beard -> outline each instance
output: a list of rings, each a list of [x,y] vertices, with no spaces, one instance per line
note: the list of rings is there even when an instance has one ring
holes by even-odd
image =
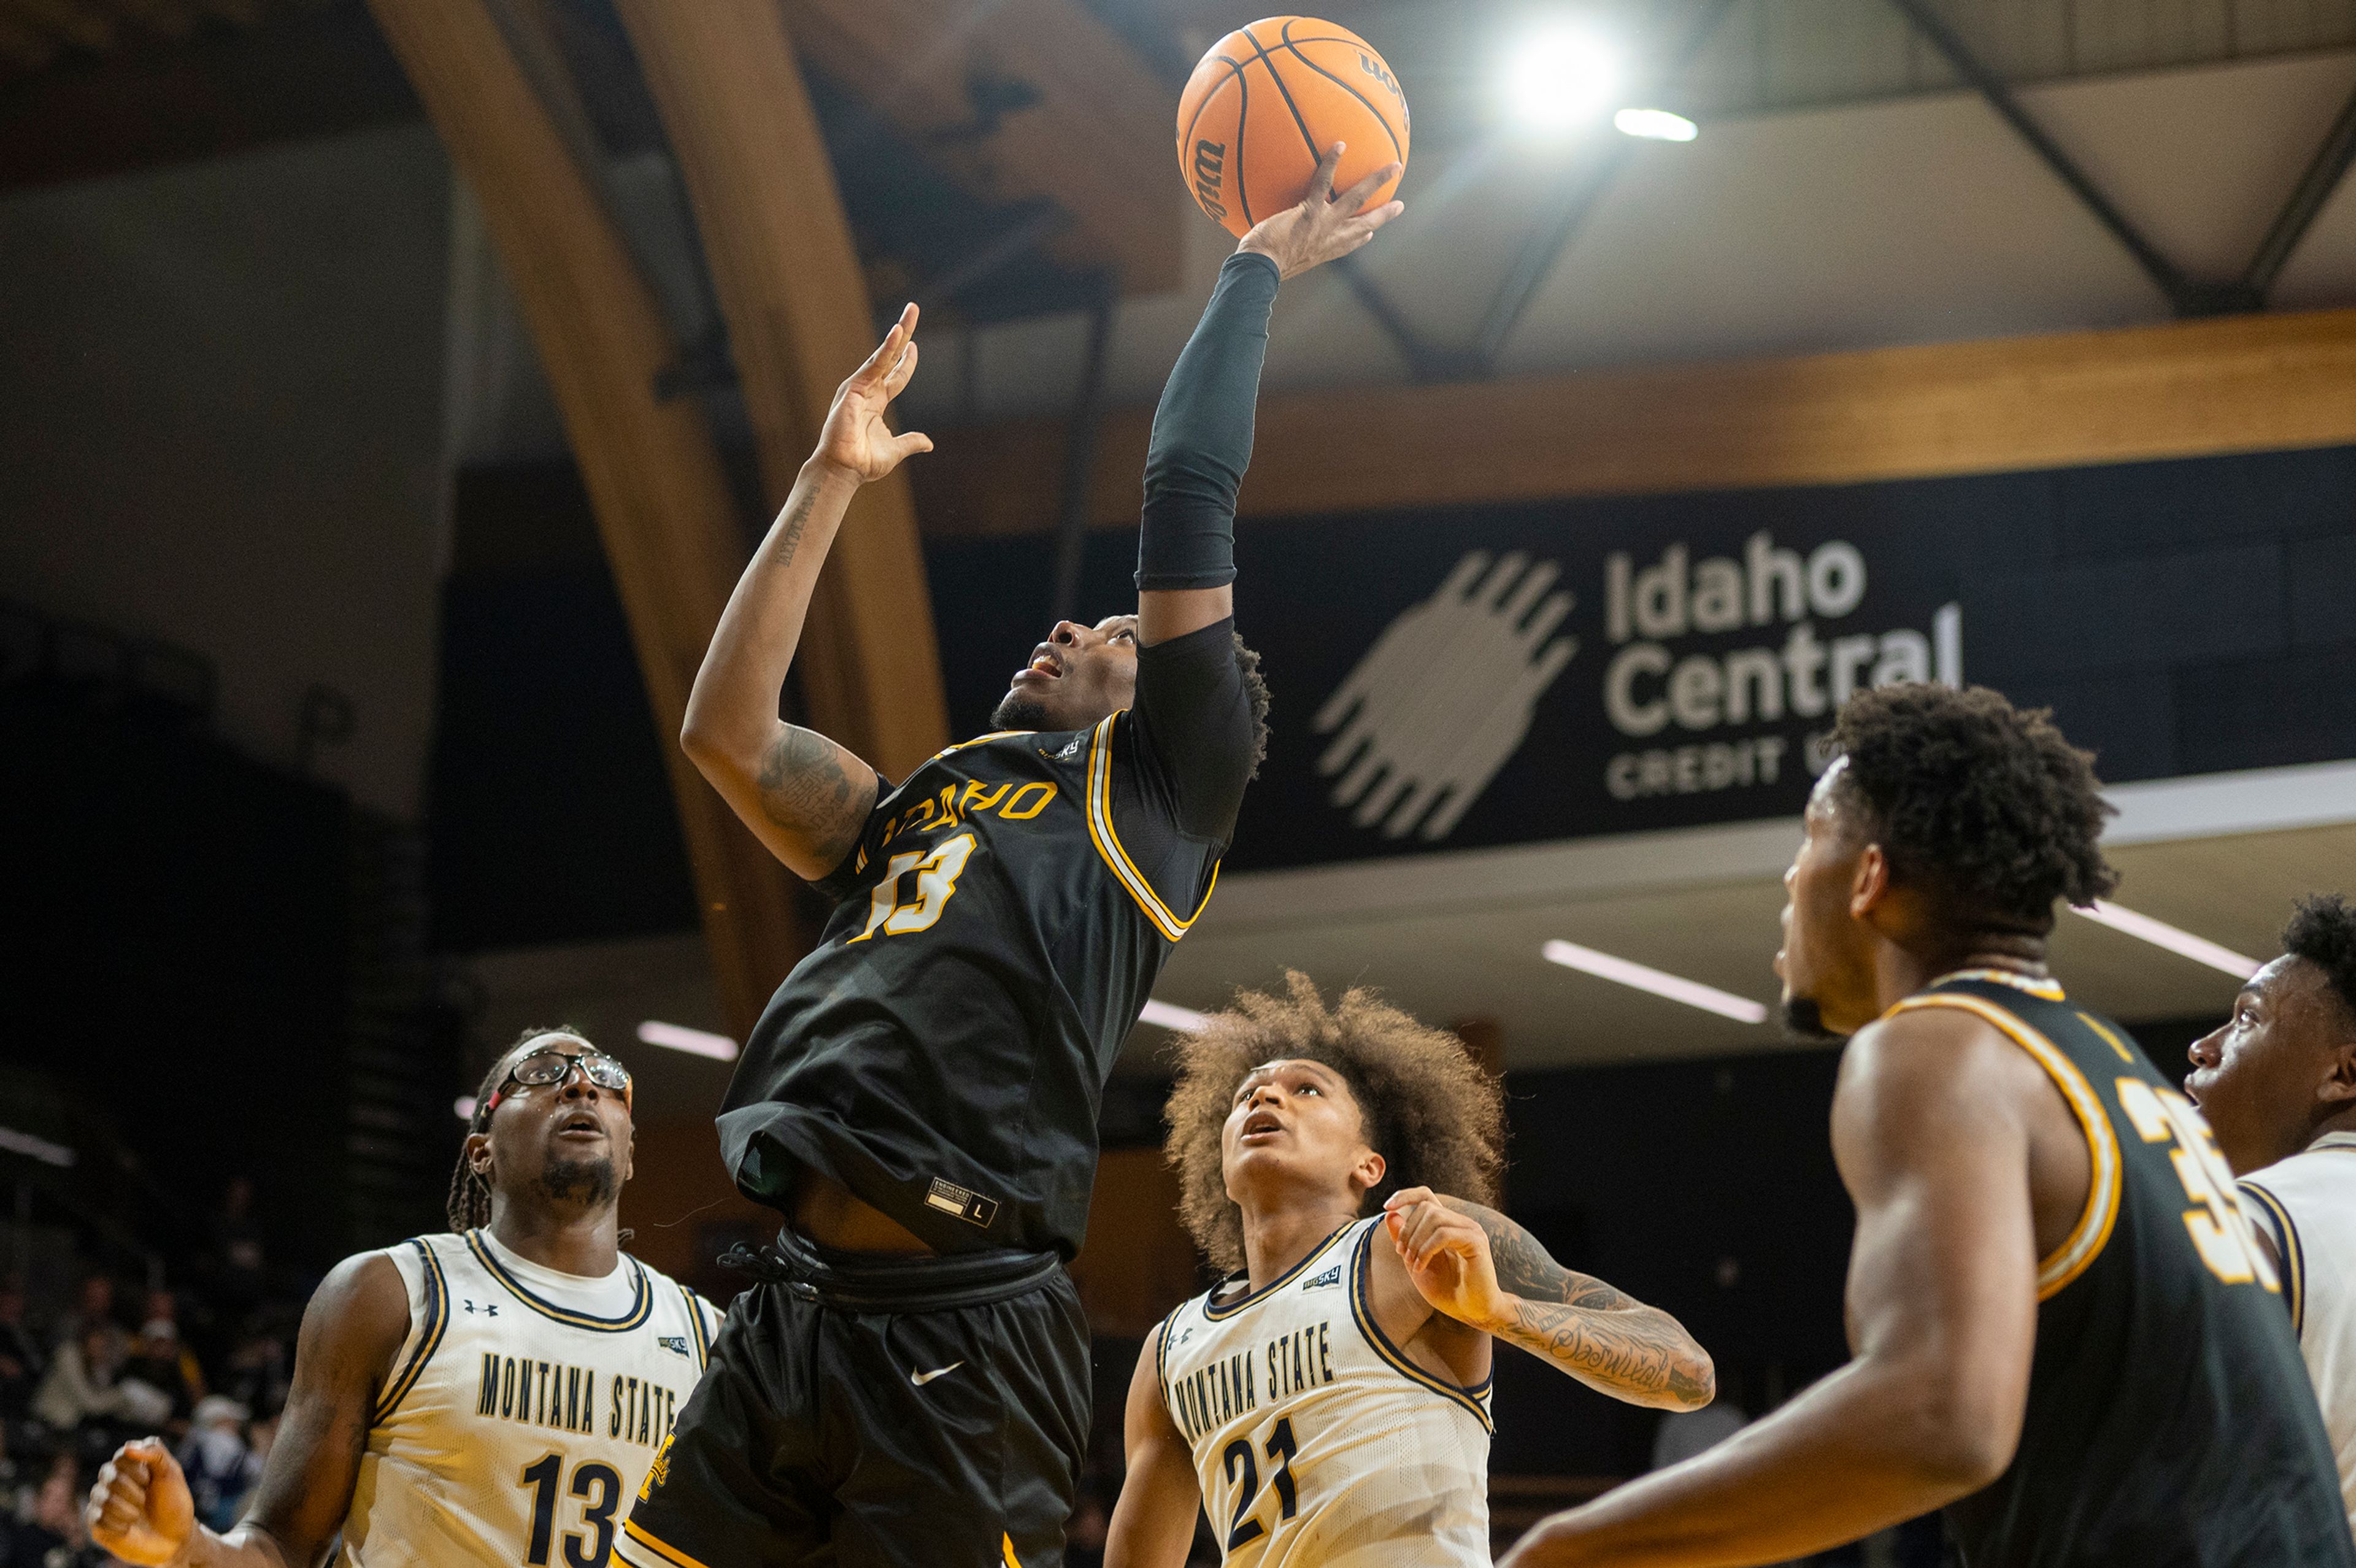
[[[1010,690],[992,712],[990,721],[991,729],[997,731],[1050,731],[1056,728],[1053,717],[1044,704],[1030,697]]]
[[[615,1163],[610,1155],[578,1160],[551,1159],[543,1168],[539,1183],[544,1195],[552,1200],[596,1209],[613,1200],[618,1189]]]
[[[1824,1022],[1820,1005],[1815,998],[1786,995],[1782,1003],[1783,1024],[1790,1033],[1803,1039],[1816,1040],[1829,1040],[1843,1038],[1838,1032],[1828,1028]]]

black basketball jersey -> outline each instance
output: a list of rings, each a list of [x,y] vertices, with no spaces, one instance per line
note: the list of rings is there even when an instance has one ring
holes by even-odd
[[[884,785],[849,859],[819,887],[840,901],[817,946],[783,982],[749,1040],[720,1118],[723,1150],[741,1190],[783,1207],[801,1168],[821,1170],[944,1252],[1009,1246],[1075,1254],[1085,1233],[1102,1085],[1166,958],[1207,901],[1252,762],[1252,720],[1228,621],[1215,625],[1139,652],[1137,705],[1083,731],[991,733],[938,752],[895,789]]]
[[[1970,1568],[2349,1568],[2356,1562],[2332,1454],[2272,1270],[2255,1246],[2233,1179],[2201,1115],[2115,1025],[2072,1006],[2058,985],[1991,969],[1952,975],[1898,1005],[1974,1012],[2029,1051],[2062,1093],[2088,1141],[2093,1173],[2086,1205],[2072,1233],[2039,1265],[2036,1343],[2022,1435],[2012,1464],[1997,1481],[1947,1510]]]

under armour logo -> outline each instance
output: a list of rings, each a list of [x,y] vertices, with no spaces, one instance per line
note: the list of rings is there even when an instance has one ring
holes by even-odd
[[[463,1308],[469,1316],[478,1312],[490,1317],[496,1317],[499,1314],[498,1303],[486,1304],[479,1307],[470,1299],[463,1301]]]
[[[1487,551],[1465,554],[1436,593],[1397,618],[1315,715],[1312,727],[1321,733],[1339,731],[1317,763],[1320,774],[1344,773],[1330,797],[1365,828],[1379,824],[1384,837],[1396,839],[1417,828],[1426,841],[1445,837],[1526,738],[1537,700],[1577,653],[1576,637],[1549,637],[1575,603],[1569,592],[1547,594],[1560,569],[1515,551],[1492,563]]]

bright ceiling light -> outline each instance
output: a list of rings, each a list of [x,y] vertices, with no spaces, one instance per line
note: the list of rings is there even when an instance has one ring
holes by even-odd
[[[1624,108],[1614,113],[1613,123],[1616,129],[1632,137],[1680,143],[1694,141],[1697,135],[1697,125],[1689,119],[1665,110],[1640,108]]]
[[[457,1097],[454,1104],[454,1111],[459,1120],[471,1122],[478,1104],[477,1097],[473,1095],[462,1095]]]
[[[637,1038],[643,1042],[722,1061],[734,1061],[740,1051],[737,1042],[724,1035],[654,1020],[646,1020],[637,1027]]]
[[[1768,1008],[1759,1002],[1559,939],[1547,941],[1541,951],[1548,961],[1754,1026],[1766,1020]]]
[[[1141,1014],[1141,1021],[1177,1032],[1189,1033],[1199,1031],[1207,1021],[1206,1015],[1161,1001],[1148,999]]]
[[[2260,962],[2147,915],[2099,900],[2090,908],[2075,908],[2077,913],[2187,958],[2246,980],[2261,967]]]
[[[71,1147],[14,1128],[0,1126],[0,1148],[61,1168],[70,1168],[77,1163],[77,1151]],[[19,1201],[30,1201],[28,1197]]]
[[[1544,129],[1562,131],[1588,123],[1600,114],[1618,85],[1621,70],[1617,54],[1590,33],[1577,27],[1555,26],[1527,36],[1510,59],[1505,74],[1505,99],[1515,115],[1524,123]]]

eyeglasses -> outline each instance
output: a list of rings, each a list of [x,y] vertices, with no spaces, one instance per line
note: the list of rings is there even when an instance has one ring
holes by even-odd
[[[632,1091],[632,1077],[625,1066],[616,1059],[600,1051],[572,1053],[541,1049],[518,1061],[489,1100],[489,1108],[494,1110],[505,1096],[508,1085],[542,1086],[563,1083],[577,1064],[585,1081],[597,1087],[620,1093],[627,1100]]]

